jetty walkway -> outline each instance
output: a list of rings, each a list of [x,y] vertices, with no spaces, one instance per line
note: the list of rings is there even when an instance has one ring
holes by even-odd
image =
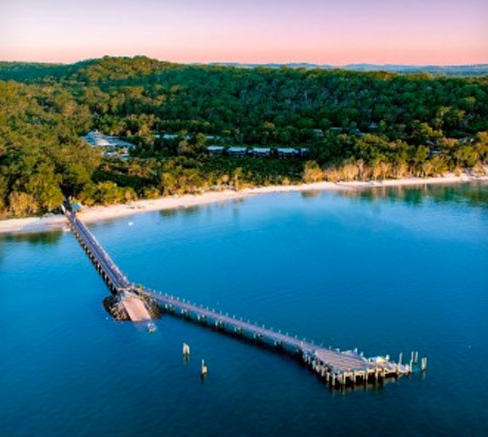
[[[77,218],[76,214],[67,202],[64,202],[62,206],[63,211],[68,220],[71,230],[99,273],[102,277],[113,294],[118,296],[130,319],[135,322],[146,321],[152,319],[142,300],[134,291],[134,287],[120,270],[94,236],[88,229],[82,221]]]
[[[323,347],[297,337],[231,316],[168,294],[132,284],[120,270],[89,230],[78,218],[66,201],[63,205],[63,211],[75,236],[85,251],[113,294],[120,296],[132,321],[143,321],[151,318],[144,304],[144,299],[151,299],[165,312],[237,337],[242,338],[286,352],[298,357],[332,387],[378,382],[390,377],[397,377],[411,373],[418,360],[418,353],[412,353],[409,364],[402,364],[400,355],[398,362],[391,361],[388,356],[367,358],[356,350],[342,351],[336,349]],[[422,363],[422,371],[425,367],[423,358]]]

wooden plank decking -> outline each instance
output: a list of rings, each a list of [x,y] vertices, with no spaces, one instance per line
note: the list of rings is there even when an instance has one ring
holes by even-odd
[[[132,293],[124,293],[121,300],[122,303],[129,316],[130,320],[134,322],[139,322],[148,321],[152,319],[143,301],[136,295]]]

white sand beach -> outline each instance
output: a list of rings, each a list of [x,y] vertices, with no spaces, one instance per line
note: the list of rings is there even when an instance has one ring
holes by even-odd
[[[127,216],[145,212],[169,209],[184,208],[220,202],[262,194],[285,192],[310,191],[332,191],[366,189],[370,188],[435,184],[444,184],[477,181],[488,181],[488,175],[477,177],[466,174],[460,176],[450,175],[431,178],[408,178],[366,182],[357,181],[333,183],[325,181],[307,184],[271,186],[244,189],[240,191],[229,190],[208,192],[196,195],[171,196],[148,200],[140,200],[126,204],[121,204],[106,206],[97,206],[86,208],[77,214],[86,222],[91,222]],[[66,227],[66,220],[62,214],[39,217],[0,220],[0,233],[30,233],[46,231]]]

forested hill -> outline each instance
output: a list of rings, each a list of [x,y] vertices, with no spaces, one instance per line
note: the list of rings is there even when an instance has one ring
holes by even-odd
[[[15,216],[42,213],[56,208],[64,194],[72,195],[86,204],[118,202],[135,198],[187,192],[198,192],[214,187],[297,182],[301,180],[374,179],[412,175],[429,176],[465,168],[480,172],[488,157],[488,77],[434,77],[428,74],[403,74],[296,68],[237,68],[221,66],[194,66],[166,63],[144,57],[128,58],[105,58],[68,65],[0,63],[0,216]],[[218,157],[207,155],[205,148],[209,143],[304,147],[310,150],[309,160],[290,160]],[[106,159],[79,139],[80,135],[96,129],[106,134],[118,135],[136,144],[129,162]],[[178,134],[174,141],[163,140],[163,134]]]
[[[261,64],[254,64],[217,62],[208,64],[209,67],[217,66],[252,69],[258,68],[277,69],[287,68],[291,69],[314,70],[312,69],[335,70],[357,71],[364,72],[383,72],[403,74],[419,74],[424,73],[436,76],[460,76],[469,77],[484,76],[488,75],[488,64],[454,65],[439,66],[437,65],[406,65],[384,64],[350,64],[339,67],[327,64],[316,64],[303,62],[299,63],[275,64],[277,63]],[[66,76],[89,64],[96,64],[100,60],[87,60],[70,65],[62,64],[38,63],[12,62],[4,62],[0,61],[0,80],[37,80],[48,76],[55,77]],[[159,61],[154,61],[153,68],[157,63],[169,66],[169,63],[163,63]]]

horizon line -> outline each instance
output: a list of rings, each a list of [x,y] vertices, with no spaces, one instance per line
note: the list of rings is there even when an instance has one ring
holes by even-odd
[[[98,57],[91,57],[77,60],[72,62],[52,61],[20,60],[6,60],[0,59],[0,62],[9,63],[46,64],[67,65],[71,65],[92,60],[99,60],[105,58],[127,58],[131,59],[139,57],[143,57],[161,62],[184,65],[205,65],[224,64],[247,65],[254,65],[258,66],[275,65],[306,64],[316,66],[326,66],[339,68],[344,67],[358,65],[383,66],[387,67],[394,66],[423,67],[449,67],[472,66],[483,66],[488,65],[488,61],[471,63],[449,63],[445,64],[427,63],[415,64],[417,63],[392,63],[354,62],[345,64],[321,63],[312,62],[301,60],[303,61],[272,62],[274,61],[264,62],[221,61],[217,60],[205,62],[197,61],[181,62],[153,57],[143,54],[139,55],[105,55]]]

